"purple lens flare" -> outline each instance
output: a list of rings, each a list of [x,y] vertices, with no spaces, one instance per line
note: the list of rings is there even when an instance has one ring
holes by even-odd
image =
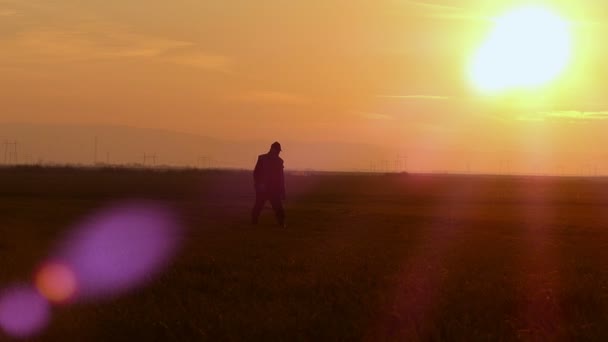
[[[33,287],[25,285],[16,285],[3,291],[0,297],[0,326],[5,333],[14,338],[27,338],[35,336],[43,330],[49,322],[51,314],[50,309],[50,305],[44,297],[36,291]]]
[[[47,274],[37,276],[39,287],[47,289],[46,293],[57,294],[54,299],[52,294],[50,300],[58,299],[62,301],[66,300],[65,296],[71,296],[70,300],[92,300],[115,296],[143,285],[166,268],[179,247],[181,232],[176,216],[166,207],[158,204],[145,202],[132,202],[103,210],[88,218],[74,229],[63,242],[52,261],[40,269]]]

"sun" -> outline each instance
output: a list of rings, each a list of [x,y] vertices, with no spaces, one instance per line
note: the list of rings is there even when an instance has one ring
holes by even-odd
[[[512,10],[496,20],[493,30],[475,55],[469,69],[471,80],[476,88],[485,93],[496,93],[504,91],[519,89],[532,89],[540,87],[557,78],[569,64],[571,58],[572,40],[569,23],[547,8],[536,6],[527,6]]]

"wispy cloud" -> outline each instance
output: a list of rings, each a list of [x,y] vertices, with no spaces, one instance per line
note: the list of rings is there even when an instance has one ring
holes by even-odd
[[[469,8],[462,7],[451,5],[442,4],[434,2],[402,0],[398,2],[420,12],[421,15],[425,17],[440,19],[463,20],[489,20],[489,17],[483,15]]]
[[[547,111],[521,115],[517,116],[517,120],[524,121],[541,121],[556,120],[579,121],[608,120],[608,111],[588,111],[566,110],[560,111]]]
[[[169,57],[166,59],[176,64],[202,69],[209,70],[213,70],[225,72],[229,72],[232,63],[231,59],[225,56],[208,54],[197,52],[199,53],[183,54]]]
[[[425,100],[447,100],[451,98],[447,96],[427,95],[379,95],[378,97],[382,98],[403,99]]]
[[[356,112],[356,114],[360,117],[364,119],[373,120],[394,120],[394,117],[393,117],[389,115],[379,113],[367,112]]]
[[[145,36],[112,30],[105,28],[104,31],[81,30],[75,29],[71,30],[41,29],[19,33],[15,43],[22,48],[22,51],[34,55],[38,55],[71,61],[125,57],[150,57],[159,56],[173,49],[189,47],[194,43]]]
[[[15,10],[9,9],[0,9],[0,17],[5,17],[14,16],[18,14],[19,13]]]
[[[413,1],[405,0],[400,2],[402,2],[402,3],[421,8],[436,11],[450,11],[452,12],[465,10],[461,7],[459,7],[451,5],[440,4],[432,2],[420,1]]]
[[[232,99],[242,102],[269,104],[298,105],[306,104],[310,101],[303,96],[296,94],[289,93],[277,91],[250,91],[236,96]]]
[[[152,59],[159,62],[183,65],[199,69],[228,72],[231,63],[230,58],[218,54],[208,53],[192,42],[132,33],[128,29],[118,26],[98,23],[82,25],[77,27],[60,29],[54,28],[41,28],[20,32],[12,39],[5,40],[0,46],[5,51],[12,51],[13,56],[5,54],[4,58],[10,58],[17,59],[22,62],[39,63],[85,62],[92,60],[124,59],[129,58]]]

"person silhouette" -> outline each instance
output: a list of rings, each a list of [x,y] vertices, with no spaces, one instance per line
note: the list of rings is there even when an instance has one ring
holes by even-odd
[[[254,225],[258,223],[258,219],[266,201],[270,201],[276,217],[277,221],[281,227],[286,227],[285,222],[285,215],[282,201],[286,198],[284,180],[284,161],[278,156],[282,150],[279,142],[272,143],[269,153],[259,155],[255,167],[253,174],[256,197],[254,206],[252,210],[251,221]]]

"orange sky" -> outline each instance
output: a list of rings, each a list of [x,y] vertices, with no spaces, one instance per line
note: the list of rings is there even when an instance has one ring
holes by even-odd
[[[582,164],[597,163],[608,170],[600,148],[608,135],[604,134],[608,109],[604,94],[608,55],[604,42],[608,28],[604,20],[608,5],[594,0],[568,1],[416,1],[394,0],[362,1],[313,0],[307,1],[234,1],[86,0],[0,0],[0,84],[1,122],[108,124],[167,129],[226,139],[363,142],[408,155],[411,164],[422,170],[462,170],[466,160],[479,170],[494,170],[500,162],[525,171],[553,172],[565,168],[580,169]],[[490,96],[477,93],[467,78],[467,64],[492,25],[491,19],[517,4],[543,3],[573,23],[575,49],[570,67],[555,81],[537,92]]]

